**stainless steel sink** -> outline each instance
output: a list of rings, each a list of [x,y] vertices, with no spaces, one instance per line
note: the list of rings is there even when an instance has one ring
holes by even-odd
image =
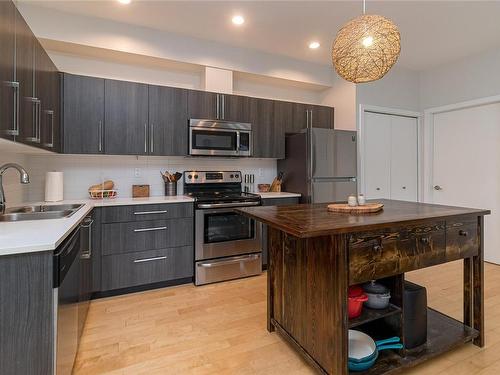
[[[0,222],[15,221],[38,220],[51,219],[66,218],[71,216],[81,208],[84,204],[62,204],[60,205],[52,204],[50,205],[31,205],[19,207],[14,207],[7,209],[5,214],[0,215]]]

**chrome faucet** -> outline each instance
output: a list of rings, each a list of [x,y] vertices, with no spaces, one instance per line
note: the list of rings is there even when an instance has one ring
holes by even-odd
[[[5,204],[6,200],[2,181],[3,173],[8,169],[13,168],[17,170],[20,174],[20,184],[27,184],[30,182],[28,173],[24,168],[17,164],[13,163],[7,163],[0,167],[0,214],[4,214],[6,206]]]

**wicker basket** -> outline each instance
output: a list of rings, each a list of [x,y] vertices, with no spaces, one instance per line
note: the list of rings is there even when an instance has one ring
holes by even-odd
[[[117,195],[117,191],[115,190],[96,190],[94,191],[89,191],[89,195],[91,199],[111,199],[116,197]]]

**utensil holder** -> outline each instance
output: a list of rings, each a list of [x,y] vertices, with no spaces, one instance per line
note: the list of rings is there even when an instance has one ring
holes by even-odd
[[[165,182],[165,196],[176,196],[177,194],[177,182]]]

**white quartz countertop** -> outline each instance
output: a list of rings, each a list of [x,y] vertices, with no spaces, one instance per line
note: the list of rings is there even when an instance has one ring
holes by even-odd
[[[72,200],[66,200],[50,204],[60,204],[81,203],[85,205],[69,218],[38,220],[34,221],[0,222],[0,256],[54,250],[77,226],[86,215],[91,211],[93,207],[106,207],[128,205],[153,204],[178,203],[187,203],[195,201],[192,198],[184,195],[168,197],[164,196],[143,198],[123,198],[92,200],[88,199]],[[300,197],[300,194],[283,192],[271,192],[269,193],[258,193],[263,199],[278,198]],[[45,202],[38,202],[37,204],[49,204]],[[15,206],[22,206],[22,204]]]
[[[262,199],[281,198],[288,198],[297,197],[301,197],[301,194],[296,193],[282,192],[266,192],[262,193],[256,193],[260,195]]]
[[[139,198],[123,198],[96,200],[85,199],[77,200],[66,200],[50,204],[59,204],[81,203],[85,205],[77,211],[71,216],[67,218],[38,220],[32,221],[4,222],[0,222],[0,256],[54,250],[77,226],[86,215],[91,211],[93,207],[102,207],[126,205],[151,204],[178,203],[184,203],[193,202],[193,199],[187,196],[176,196],[168,197],[163,196],[159,197]],[[41,203],[37,204],[49,204],[45,202]],[[26,204],[15,205],[21,206]]]

